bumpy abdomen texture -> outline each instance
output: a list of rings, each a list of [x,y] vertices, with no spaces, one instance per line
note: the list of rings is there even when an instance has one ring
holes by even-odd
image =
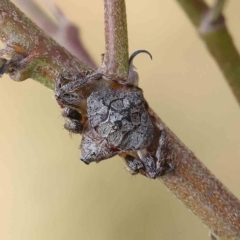
[[[134,88],[130,90],[117,90],[105,89],[92,93],[87,100],[87,104],[88,124],[83,136],[81,148],[83,157],[89,159],[89,161],[99,161],[113,156],[124,151],[138,150],[146,147],[151,143],[153,136],[153,127],[145,106],[145,101],[141,90]]]

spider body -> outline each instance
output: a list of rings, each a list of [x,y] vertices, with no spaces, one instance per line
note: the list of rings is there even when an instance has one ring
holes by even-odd
[[[155,178],[164,174],[168,169],[165,163],[167,148],[167,138],[165,130],[159,128],[160,132],[160,137],[156,140],[152,121],[156,120],[150,117],[148,105],[143,96],[142,90],[136,86],[137,78],[133,81],[128,82],[124,84],[107,78],[100,72],[89,72],[73,73],[69,72],[60,74],[56,81],[55,90],[55,97],[58,103],[63,109],[62,115],[68,119],[63,127],[71,132],[82,134],[82,141],[80,147],[82,151],[82,155],[80,159],[87,164],[100,161],[114,156],[118,154],[124,157],[129,169],[132,174],[136,174],[140,172],[150,178]],[[150,146],[153,141],[157,144],[157,151],[150,153]],[[131,55],[129,62],[131,68],[132,60],[134,56],[141,52],[146,52],[145,50],[141,50]]]
[[[92,93],[87,100],[87,107],[88,125],[83,135],[81,147],[82,151],[82,155],[81,159],[86,163],[90,163],[92,161],[98,161],[109,158],[119,153],[129,151],[134,151],[145,148],[151,143],[153,136],[153,127],[145,107],[145,101],[143,97],[142,92],[139,88],[132,88],[128,89],[121,89],[117,90],[105,89]]]

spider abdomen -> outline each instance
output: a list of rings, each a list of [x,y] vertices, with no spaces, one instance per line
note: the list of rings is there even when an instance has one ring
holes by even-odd
[[[94,161],[98,161],[109,158],[121,152],[128,151],[133,151],[145,148],[151,143],[153,136],[153,128],[152,123],[146,109],[145,101],[142,92],[139,88],[133,88],[131,89],[121,89],[117,90],[107,89],[103,89],[93,93],[87,98],[87,107],[88,123],[83,135],[81,147],[82,151],[82,160],[87,163]],[[89,141],[90,138],[94,141]]]

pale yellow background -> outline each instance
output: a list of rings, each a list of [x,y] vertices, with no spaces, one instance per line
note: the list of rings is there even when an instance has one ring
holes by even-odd
[[[60,115],[60,110],[53,97],[54,93],[33,80],[17,83],[4,76],[0,81],[0,185],[0,240],[7,240],[131,240],[208,240],[208,229],[167,190],[160,181],[153,181],[140,176],[133,177],[125,171],[125,166],[119,157],[97,164],[87,166],[79,160],[80,152],[78,148],[81,137],[75,136],[71,139],[67,131],[63,130],[64,121]],[[146,97],[150,104],[179,137],[236,196],[240,197],[240,110],[217,66],[207,52],[197,33],[175,1],[171,0],[127,0],[127,7],[130,53],[139,49],[146,49],[154,55],[152,61],[144,54],[137,57],[134,62],[139,72],[141,80],[140,86],[144,89]],[[81,33],[87,47],[100,64],[100,54],[104,52],[103,17],[103,0],[59,0],[56,1],[71,19],[81,27]],[[227,21],[238,48],[240,48],[240,1],[229,1],[226,11]]]

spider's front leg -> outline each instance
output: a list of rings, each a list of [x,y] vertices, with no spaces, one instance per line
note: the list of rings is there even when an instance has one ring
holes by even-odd
[[[133,175],[134,175],[138,174],[141,169],[144,169],[144,166],[142,162],[131,155],[129,155],[127,154],[124,158],[128,167],[127,168],[128,171]]]
[[[98,81],[102,79],[102,74],[96,72],[88,71],[77,72],[79,73],[69,72],[60,73],[56,80],[55,89],[55,96],[56,100],[61,107],[69,107],[77,110],[82,113],[86,113],[87,105],[87,99],[92,91],[96,91],[103,86],[101,81]]]
[[[72,109],[68,107],[65,107],[62,111],[62,116],[69,119],[68,120],[64,125],[64,128],[70,132],[73,133],[78,134],[82,134],[83,130],[82,115],[76,110]]]
[[[56,100],[61,107],[69,107],[75,109],[79,109],[82,104],[86,102],[79,92],[79,90],[81,87],[82,79],[77,79],[76,75],[71,75],[67,73],[62,73],[57,77],[55,87],[55,96]]]
[[[84,120],[80,111],[81,110],[85,108],[86,101],[83,96],[79,94],[79,90],[84,84],[83,77],[78,74],[76,74],[65,72],[66,73],[61,73],[56,80],[55,91],[55,97],[59,105],[63,108],[62,113],[63,117],[68,119],[64,126],[65,129],[72,133],[81,134],[82,134],[83,130],[83,125]]]

